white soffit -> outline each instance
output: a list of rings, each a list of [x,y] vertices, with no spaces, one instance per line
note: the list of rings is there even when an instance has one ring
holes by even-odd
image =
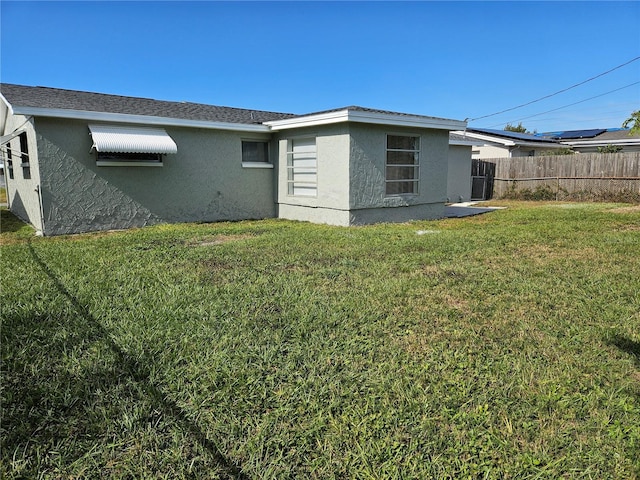
[[[173,154],[177,153],[177,145],[164,129],[157,128],[130,127],[110,125],[88,125],[90,130],[93,142],[92,148],[99,152],[120,153],[140,153]]]

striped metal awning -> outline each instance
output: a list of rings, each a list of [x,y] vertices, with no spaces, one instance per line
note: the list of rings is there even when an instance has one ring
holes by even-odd
[[[128,127],[116,125],[89,125],[89,128],[93,142],[92,148],[99,152],[120,153],[143,153],[166,154],[177,154],[177,145],[164,129],[158,128],[136,127]]]

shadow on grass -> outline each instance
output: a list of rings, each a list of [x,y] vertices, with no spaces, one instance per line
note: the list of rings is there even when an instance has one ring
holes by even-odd
[[[640,366],[640,343],[627,338],[618,335],[611,339],[609,343],[617,347],[622,351],[627,353],[633,356],[635,360],[637,365]]]
[[[0,233],[14,233],[26,227],[27,225],[10,211],[3,206],[0,210]]]
[[[9,315],[3,321],[2,338],[3,378],[2,387],[3,419],[0,431],[2,437],[3,463],[13,456],[12,465],[0,468],[0,472],[20,477],[45,470],[72,469],[77,459],[82,457],[99,473],[115,476],[131,474],[139,464],[147,475],[166,471],[182,476],[210,476],[213,470],[227,478],[246,479],[238,467],[234,465],[177,404],[152,383],[150,369],[120,348],[111,338],[110,334],[80,301],[70,292],[29,243],[32,258],[71,306],[55,311],[37,312],[37,306],[27,315]],[[180,475],[176,470],[189,469]]]

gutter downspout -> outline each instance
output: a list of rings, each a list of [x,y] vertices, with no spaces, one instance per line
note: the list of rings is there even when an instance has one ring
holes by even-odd
[[[44,212],[43,207],[42,194],[40,185],[37,185],[35,189],[36,193],[37,192],[39,204],[40,222],[40,227],[41,227],[39,232],[36,232],[36,235],[44,236],[45,235],[45,231]]]

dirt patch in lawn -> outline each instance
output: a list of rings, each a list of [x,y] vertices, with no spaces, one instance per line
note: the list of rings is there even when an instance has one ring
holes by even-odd
[[[635,206],[631,206],[621,207],[609,210],[609,212],[614,213],[620,213],[624,214],[629,213],[640,213],[640,205],[633,205]]]

